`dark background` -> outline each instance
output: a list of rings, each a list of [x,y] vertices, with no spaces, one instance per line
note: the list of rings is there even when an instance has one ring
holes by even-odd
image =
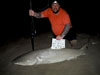
[[[28,11],[30,8],[30,0],[17,0],[9,1],[7,0],[0,3],[2,4],[1,7],[1,15],[0,19],[1,17],[0,30],[0,44],[2,44],[9,40],[17,39],[21,37],[24,37],[31,36],[31,18],[30,16],[29,18]],[[73,27],[75,28],[77,33],[86,33],[91,35],[95,35],[99,33],[100,33],[99,24],[99,17],[98,13],[99,9],[99,5],[98,3],[100,2],[92,1],[83,0],[85,1],[77,0],[61,0],[61,7],[65,9],[68,13],[70,16]],[[50,25],[49,20],[45,18],[43,19],[38,19],[34,18],[34,24],[36,28],[37,34],[37,35],[45,32],[51,31],[51,29]],[[33,5],[32,9],[33,9],[37,12],[39,12],[43,10],[48,7],[49,3],[50,3],[49,0],[32,0],[32,5]]]

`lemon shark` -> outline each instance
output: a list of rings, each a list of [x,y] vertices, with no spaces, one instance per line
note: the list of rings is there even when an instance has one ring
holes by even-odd
[[[48,64],[60,62],[67,60],[70,61],[68,60],[76,59],[78,56],[85,55],[85,51],[87,44],[86,44],[80,48],[76,49],[65,48],[61,49],[57,50],[59,49],[53,49],[49,48],[45,49],[37,50],[29,52],[18,57],[13,60],[13,63],[17,65],[28,66],[35,65],[44,64]]]

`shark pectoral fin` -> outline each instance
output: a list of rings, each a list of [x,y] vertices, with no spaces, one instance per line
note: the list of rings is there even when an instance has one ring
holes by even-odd
[[[39,61],[43,61],[44,60],[40,57],[37,57],[35,58]]]

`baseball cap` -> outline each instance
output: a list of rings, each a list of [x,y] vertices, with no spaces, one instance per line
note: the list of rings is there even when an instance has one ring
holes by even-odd
[[[57,3],[61,4],[61,1],[59,0],[50,0],[49,4],[50,2],[50,6],[52,3]]]
[[[56,0],[54,1],[52,2],[54,3],[58,3],[58,1]]]

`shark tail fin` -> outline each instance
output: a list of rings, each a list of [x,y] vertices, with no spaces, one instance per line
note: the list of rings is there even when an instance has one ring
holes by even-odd
[[[81,50],[88,49],[88,43],[86,43],[79,49]]]
[[[79,49],[81,50],[88,49],[89,44],[91,37],[92,36],[89,36],[87,42]]]

